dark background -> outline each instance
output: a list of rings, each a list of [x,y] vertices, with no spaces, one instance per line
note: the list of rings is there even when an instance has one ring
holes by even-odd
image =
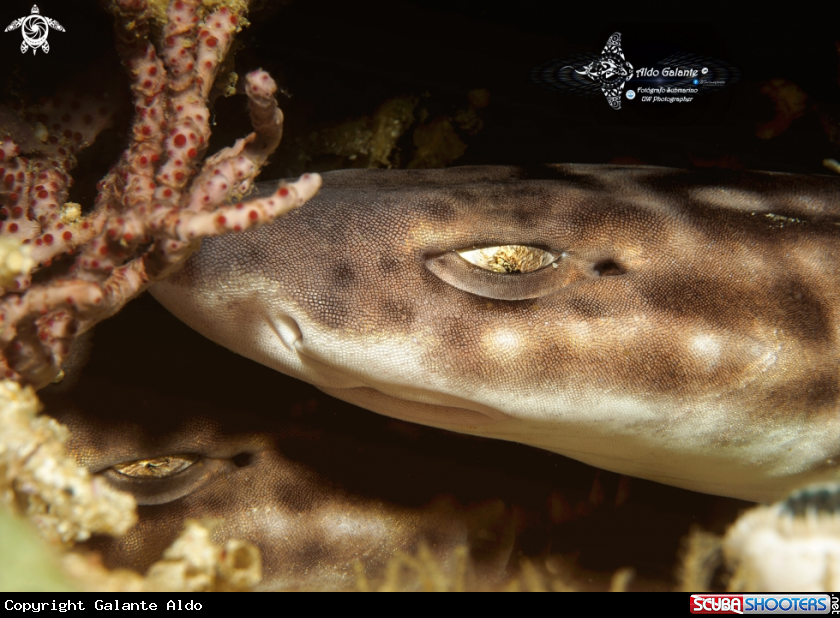
[[[571,7],[564,3],[367,0],[268,1],[251,15],[252,26],[239,35],[245,47],[236,54],[239,74],[260,66],[270,71],[288,95],[279,101],[287,116],[287,148],[295,138],[327,123],[370,114],[385,100],[398,95],[416,95],[432,117],[466,107],[468,90],[480,88],[490,91],[490,105],[480,112],[485,127],[474,137],[465,138],[469,150],[455,164],[597,162],[623,161],[682,167],[711,164],[800,173],[827,173],[820,161],[838,154],[838,146],[829,142],[824,125],[839,123],[837,36],[829,19],[739,23],[720,18],[721,13],[707,5],[688,20],[671,22],[674,12],[641,15],[633,6],[619,12],[606,6]],[[696,98],[691,104],[645,104],[623,100],[623,110],[613,111],[603,97],[579,98],[547,89],[530,81],[529,70],[550,60],[582,52],[599,53],[611,33],[621,31],[624,53],[634,67],[649,66],[677,50],[717,57],[741,69],[741,82],[719,93]],[[40,13],[58,20],[67,32],[50,32],[51,53],[20,54],[21,32],[0,33],[0,83],[8,94],[32,97],[51,94],[57,85],[89,76],[96,67],[109,83],[123,79],[111,41],[111,19],[93,0],[42,0]],[[773,101],[759,91],[764,82],[779,78],[795,83],[808,97],[804,114],[774,139],[758,139],[755,127],[776,115]],[[241,97],[217,101],[215,136],[232,139],[248,129]],[[7,0],[0,7],[0,26],[30,13],[32,1]],[[276,163],[267,172],[276,176],[294,171]]]

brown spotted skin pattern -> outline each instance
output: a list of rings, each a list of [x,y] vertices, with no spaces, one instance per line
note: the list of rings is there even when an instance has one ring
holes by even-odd
[[[838,311],[840,304],[840,179],[765,173],[560,164],[532,169],[498,167],[416,171],[345,171],[326,174],[321,194],[288,218],[250,232],[208,240],[182,271],[152,290],[157,299],[193,328],[236,352],[311,383],[337,397],[390,416],[462,432],[511,440],[545,448],[603,468],[700,491],[755,500],[773,500],[801,483],[840,476]],[[493,273],[472,266],[453,251],[512,243],[538,247],[560,256],[553,266],[528,274]]]
[[[83,546],[99,553],[107,566],[145,571],[181,533],[186,518],[217,520],[213,540],[222,544],[229,538],[245,539],[260,548],[264,578],[260,589],[353,589],[357,583],[353,563],[360,560],[368,576],[377,580],[396,551],[415,555],[421,542],[429,546],[443,569],[451,575],[456,567],[455,548],[470,547],[473,584],[479,587],[497,585],[518,561],[517,535],[526,531],[546,543],[547,521],[540,520],[532,503],[546,500],[551,487],[514,477],[491,479],[433,449],[428,453],[396,432],[390,437],[353,436],[336,429],[291,419],[288,414],[264,414],[267,405],[286,412],[289,405],[284,392],[252,409],[211,404],[196,398],[176,398],[148,388],[83,377],[69,404],[47,395],[49,412],[72,430],[69,446],[80,464],[103,476],[117,488],[132,493],[138,501],[139,522],[124,538],[96,537]],[[130,480],[115,473],[111,466],[140,459],[182,454],[198,457],[196,463],[170,478]],[[519,499],[524,496],[532,514],[527,517]],[[119,417],[105,401],[119,401]],[[367,422],[368,428],[382,434],[382,428]],[[387,458],[394,468],[380,465]]]

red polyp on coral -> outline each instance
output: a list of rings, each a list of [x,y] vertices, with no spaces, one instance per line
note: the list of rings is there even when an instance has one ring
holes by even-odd
[[[55,379],[75,335],[114,313],[153,282],[166,276],[197,248],[201,238],[245,229],[269,222],[302,205],[318,191],[321,178],[313,174],[285,186],[267,198],[243,202],[262,166],[281,141],[283,116],[276,104],[274,79],[260,69],[247,75],[245,87],[254,132],[204,160],[210,133],[208,100],[219,70],[242,23],[247,1],[234,1],[206,12],[199,0],[178,0],[170,3],[158,41],[151,41],[153,13],[148,0],[114,0],[109,7],[115,19],[117,49],[130,78],[135,112],[128,145],[119,160],[97,186],[98,194],[89,215],[67,198],[78,151],[90,145],[110,121],[113,112],[105,101],[89,95],[57,97],[34,109],[0,108],[0,283],[0,374],[38,388]],[[72,267],[56,275],[44,271],[57,257],[72,255]],[[31,276],[42,271],[35,284]]]

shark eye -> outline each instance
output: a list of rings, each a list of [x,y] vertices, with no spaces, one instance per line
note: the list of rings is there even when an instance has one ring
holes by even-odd
[[[539,270],[555,262],[558,256],[539,248],[525,245],[502,245],[476,249],[464,250],[456,252],[460,257],[480,268],[499,273],[527,273]]]
[[[196,454],[175,454],[139,459],[113,464],[98,473],[119,490],[133,494],[139,505],[155,505],[168,503],[198,491],[219,475],[235,469],[238,465],[234,460],[206,457]]]
[[[500,300],[521,300],[541,297],[555,292],[568,283],[565,278],[569,268],[570,255],[560,250],[549,250],[527,245],[499,245],[482,248],[457,249],[426,257],[426,268],[444,282],[458,289],[479,296]]]
[[[196,455],[188,454],[178,454],[180,455],[165,456],[146,459],[140,459],[111,466],[116,473],[134,479],[158,479],[172,476],[190,467],[200,458]]]

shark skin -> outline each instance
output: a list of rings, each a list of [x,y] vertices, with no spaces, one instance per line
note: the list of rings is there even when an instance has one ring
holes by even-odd
[[[358,582],[353,563],[360,560],[369,578],[378,580],[397,551],[415,555],[424,543],[449,577],[453,578],[459,547],[469,547],[472,586],[492,588],[506,579],[521,555],[519,538],[524,532],[548,547],[550,522],[532,503],[544,504],[552,488],[546,483],[469,467],[400,434],[383,437],[383,427],[367,422],[374,435],[355,436],[311,422],[301,422],[282,414],[262,414],[244,407],[227,407],[198,400],[168,396],[151,388],[84,378],[68,402],[54,395],[47,398],[50,414],[72,429],[70,448],[81,465],[137,499],[139,521],[124,538],[96,535],[82,546],[99,554],[106,567],[146,571],[176,539],[188,519],[215,520],[214,541],[221,544],[233,538],[246,540],[259,547],[264,574],[258,590],[354,589]],[[177,460],[186,456],[193,463],[174,473],[130,474],[121,463],[159,461],[162,456]],[[102,401],[122,401],[118,416]],[[382,467],[381,459],[387,459],[392,467]]]
[[[499,440],[488,440],[395,420],[334,399],[301,382],[222,348],[177,320],[149,296],[143,295],[97,329],[73,347],[79,361],[63,381],[38,391],[47,413],[70,429],[69,449],[80,464],[138,501],[138,523],[124,538],[96,535],[78,548],[98,552],[104,566],[145,572],[180,535],[187,519],[216,520],[215,544],[238,538],[255,544],[261,552],[264,577],[259,590],[358,589],[356,560],[360,561],[373,589],[379,589],[397,551],[414,557],[425,543],[451,587],[458,581],[459,565],[467,557],[465,589],[498,589],[519,572],[522,557],[541,563],[549,554],[569,585],[586,590],[607,590],[617,568],[636,568],[633,589],[668,590],[681,538],[693,524],[716,530],[736,517],[749,503],[690,492],[605,472],[549,452]],[[138,463],[186,456],[196,461],[181,471],[147,467],[148,474],[127,474]],[[403,566],[396,587],[409,590],[424,585]]]
[[[840,178],[756,172],[589,165],[557,165],[532,168],[470,167],[420,171],[352,170],[326,173],[320,194],[284,220],[247,232],[207,240],[180,272],[152,288],[152,294],[179,319],[220,345],[277,370],[310,383],[332,396],[388,416],[449,430],[534,445],[609,470],[702,492],[768,503],[807,483],[840,478],[840,332]],[[542,254],[542,265],[527,272],[497,272],[467,260],[464,251],[514,245]]]

